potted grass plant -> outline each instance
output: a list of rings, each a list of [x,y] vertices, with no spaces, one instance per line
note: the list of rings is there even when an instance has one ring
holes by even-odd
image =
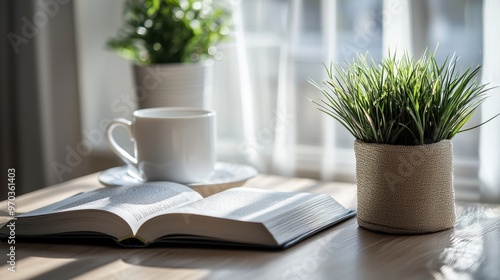
[[[123,13],[125,23],[118,35],[107,42],[107,47],[113,50],[119,55],[133,62],[134,75],[139,108],[179,106],[200,107],[207,107],[207,99],[211,89],[210,80],[212,73],[212,67],[211,58],[219,59],[223,56],[216,45],[227,38],[230,32],[231,16],[231,6],[227,1],[196,0],[126,0]]]
[[[318,109],[340,122],[355,138],[356,174],[358,202],[358,224],[362,227],[377,231],[396,234],[411,234],[435,232],[453,227],[455,222],[455,212],[453,178],[452,138],[459,133],[470,129],[463,129],[464,124],[471,118],[478,107],[485,99],[486,85],[478,83],[475,77],[480,69],[472,67],[460,74],[456,66],[457,58],[447,59],[442,65],[437,62],[434,54],[426,51],[417,61],[405,53],[400,59],[391,54],[379,64],[367,55],[359,55],[352,62],[326,67],[328,78],[322,86],[312,82],[322,93],[322,98],[314,102]]]

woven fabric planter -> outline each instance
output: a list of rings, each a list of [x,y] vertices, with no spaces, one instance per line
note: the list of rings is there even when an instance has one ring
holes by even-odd
[[[356,139],[355,144],[358,209],[357,219],[360,226],[371,230],[395,234],[408,234],[429,233],[443,230],[453,227],[455,222],[455,211],[453,181],[452,150],[452,143],[449,139],[432,144],[412,146],[391,145],[366,143]]]

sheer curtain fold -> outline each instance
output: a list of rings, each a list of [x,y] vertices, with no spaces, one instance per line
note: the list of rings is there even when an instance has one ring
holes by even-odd
[[[290,176],[295,176],[297,134],[295,118],[297,93],[296,78],[296,66],[298,42],[300,37],[303,0],[294,0],[289,2],[277,1],[239,1],[235,11],[235,39],[237,47],[239,71],[241,104],[241,113],[243,121],[243,151],[248,161],[261,171]]]
[[[252,94],[253,90],[249,70],[248,54],[246,50],[246,42],[244,30],[242,10],[243,9],[242,2],[240,1],[234,12],[235,24],[235,40],[237,47],[237,54],[241,102],[241,106],[243,133],[245,141],[245,147],[241,147],[246,154],[247,160],[260,170],[264,169],[264,165],[261,157],[257,151],[256,147],[257,145],[255,135],[256,124],[255,123],[255,102]]]
[[[322,180],[328,181],[334,179],[336,170],[335,166],[336,150],[337,142],[335,137],[337,132],[337,126],[335,120],[326,114],[321,115],[322,135],[322,148],[321,171],[320,175]],[[321,21],[322,35],[324,47],[323,49],[324,63],[327,65],[335,60],[336,53],[337,31],[337,0],[321,0]],[[324,74],[324,79],[327,79],[326,74]]]
[[[485,0],[483,4],[483,63],[482,82],[489,83],[489,86],[494,88],[488,92],[489,97],[483,104],[481,108],[481,113],[482,121],[486,121],[500,112],[500,30],[500,1],[494,0]],[[481,183],[481,200],[491,202],[500,202],[500,118],[497,118],[481,127],[480,136],[480,170],[479,175]]]
[[[388,55],[390,50],[391,54],[394,54],[399,57],[403,55],[405,50],[410,56],[413,55],[412,36],[412,25],[411,0],[384,0],[382,13],[383,19],[383,46],[382,48],[384,57]]]
[[[296,102],[297,94],[295,72],[296,64],[297,48],[300,34],[301,20],[302,0],[292,0],[288,11],[287,22],[289,27],[279,49],[278,85],[277,89],[276,116],[296,116]],[[292,121],[279,122],[277,121],[274,128],[275,136],[274,146],[272,154],[272,171],[277,174],[289,176],[295,175],[297,134],[296,129],[296,122]]]

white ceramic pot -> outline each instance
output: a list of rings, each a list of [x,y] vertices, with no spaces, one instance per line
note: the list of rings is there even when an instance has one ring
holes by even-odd
[[[134,65],[134,75],[136,86],[136,92],[139,109],[159,107],[195,107],[208,109],[210,106],[210,99],[212,87],[212,73],[213,69],[211,61],[202,63],[184,64],[179,63],[171,64],[158,64],[147,66],[140,66]]]
[[[395,234],[414,234],[435,232],[453,227],[455,222],[455,211],[453,181],[452,144],[451,140],[444,140],[434,144],[411,146],[390,145],[367,143],[355,140],[357,193],[358,197],[358,210],[357,219],[360,226],[371,230]]]

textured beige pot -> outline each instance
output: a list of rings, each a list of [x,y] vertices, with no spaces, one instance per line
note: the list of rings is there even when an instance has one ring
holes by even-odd
[[[355,144],[358,210],[357,219],[360,226],[371,230],[395,234],[410,234],[429,233],[443,230],[453,227],[455,222],[455,208],[453,183],[452,144],[451,140],[444,140],[438,143],[425,145],[409,146],[390,145],[367,143],[357,140]]]
[[[195,107],[208,109],[210,106],[210,99],[212,87],[212,81],[213,67],[210,62],[188,64],[184,63],[160,64],[156,64],[148,66],[140,66],[134,65],[134,75],[136,87],[136,95],[139,109],[159,107]]]

